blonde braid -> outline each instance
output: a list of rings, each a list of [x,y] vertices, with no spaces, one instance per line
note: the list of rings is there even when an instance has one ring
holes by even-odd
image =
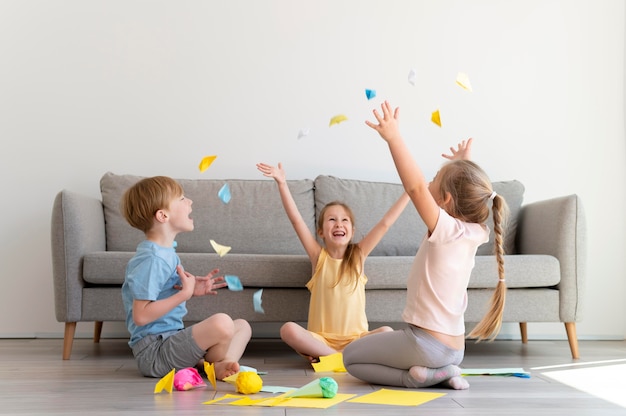
[[[489,197],[493,197],[493,203],[492,207],[495,239],[494,237],[494,248],[498,269],[499,280],[491,299],[489,309],[482,319],[473,329],[467,337],[475,338],[479,341],[486,339],[493,340],[497,335],[500,330],[502,322],[502,318],[505,304],[507,287],[505,281],[504,258],[504,232],[503,225],[506,219],[507,205],[503,198],[496,194]]]

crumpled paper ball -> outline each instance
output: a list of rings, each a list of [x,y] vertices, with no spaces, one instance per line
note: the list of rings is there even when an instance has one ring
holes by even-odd
[[[197,369],[191,367],[182,369],[175,373],[174,378],[174,387],[179,391],[186,391],[198,387],[207,386],[204,382]]]
[[[235,386],[238,392],[244,394],[252,394],[257,393],[263,388],[263,383],[261,377],[255,372],[249,372],[246,371],[238,373]]]

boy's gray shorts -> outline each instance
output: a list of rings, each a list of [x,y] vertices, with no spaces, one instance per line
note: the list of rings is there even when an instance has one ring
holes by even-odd
[[[185,368],[196,366],[200,360],[204,358],[206,351],[200,348],[192,337],[191,326],[181,330],[155,335],[148,335],[138,341],[132,348],[133,354],[136,360],[139,370],[142,375],[150,377],[163,377],[173,369],[179,370]]]

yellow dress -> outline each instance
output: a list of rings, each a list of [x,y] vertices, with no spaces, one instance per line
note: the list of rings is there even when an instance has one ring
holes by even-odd
[[[320,336],[327,345],[339,352],[352,341],[359,338],[368,332],[368,323],[365,311],[365,285],[368,279],[363,273],[359,277],[356,287],[353,280],[346,278],[336,285],[342,260],[331,258],[326,250],[322,248],[314,274],[306,286],[311,293],[308,317],[308,330]]]

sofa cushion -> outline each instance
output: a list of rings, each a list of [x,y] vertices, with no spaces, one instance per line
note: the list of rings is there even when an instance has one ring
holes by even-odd
[[[344,202],[354,211],[356,225],[355,242],[363,237],[381,218],[402,193],[403,189],[401,184],[345,179],[330,176],[320,175],[315,180],[315,192],[316,218],[327,203],[337,200]],[[402,256],[415,254],[427,230],[425,225],[412,205],[410,204],[370,255]],[[510,210],[510,216],[505,231],[505,253],[515,253],[514,245],[517,226],[517,220],[523,199],[524,187],[519,181],[513,180],[493,183],[493,189],[506,200]],[[477,255],[489,255],[494,253],[494,235],[491,231],[489,242],[482,245],[478,248]],[[487,224],[493,231],[493,220],[490,214]]]
[[[284,211],[274,180],[224,180],[202,179],[177,179],[184,188],[186,196],[193,200],[192,212],[195,228],[192,232],[179,234],[177,238],[177,252],[202,253],[214,252],[209,240],[231,247],[230,253],[263,254],[304,254],[304,251]],[[135,251],[137,245],[144,237],[142,232],[131,227],[122,216],[119,209],[121,198],[126,189],[144,177],[131,175],[118,175],[108,172],[101,179],[100,184],[106,224],[107,251]],[[313,189],[313,180],[304,179],[287,181],[295,201],[306,223],[313,233],[315,228]],[[218,196],[218,192],[225,183],[229,185],[232,197],[229,203],[224,204]]]
[[[196,275],[203,275],[218,267],[220,275],[231,274],[238,276],[245,287],[256,288],[303,288],[312,275],[311,263],[306,255],[267,255],[231,254],[221,257],[213,253],[180,253],[181,262],[187,271]],[[555,287],[560,281],[560,268],[558,260],[554,256],[542,255],[514,255],[505,257],[505,274],[508,288],[536,288]],[[367,289],[402,289],[406,289],[406,282],[415,256],[369,256],[365,264],[365,272],[368,277]],[[83,267],[84,280],[92,285],[122,285],[124,278],[126,265],[135,252],[93,252],[84,256]],[[494,256],[478,256],[469,283],[469,289],[483,289],[494,288],[498,281],[496,261]]]

